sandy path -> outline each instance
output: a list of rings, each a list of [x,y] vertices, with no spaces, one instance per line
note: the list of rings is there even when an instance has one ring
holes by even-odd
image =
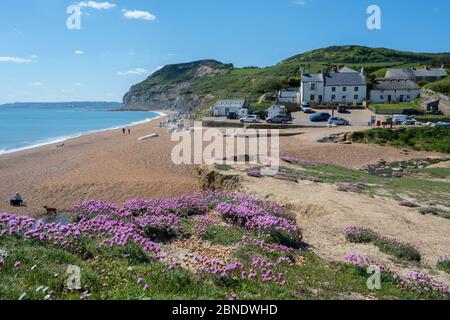
[[[98,199],[121,203],[129,199],[170,197],[192,193],[198,190],[198,184],[195,174],[195,167],[187,166],[177,166],[172,163],[170,156],[173,144],[165,129],[154,129],[163,119],[159,119],[152,122],[133,127],[131,136],[123,136],[122,131],[117,130],[94,134],[67,141],[64,148],[58,149],[53,145],[43,147],[7,155],[0,156],[0,211],[22,214],[35,215],[41,214],[45,205],[63,210],[67,210],[80,201]],[[16,191],[23,195],[28,204],[28,208],[10,208],[8,198]],[[154,132],[160,137],[140,142],[136,139]]]

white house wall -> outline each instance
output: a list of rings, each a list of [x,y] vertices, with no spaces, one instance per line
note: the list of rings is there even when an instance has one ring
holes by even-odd
[[[324,86],[323,82],[302,82],[301,91],[301,102],[314,102],[319,103],[319,96],[322,96],[322,100],[323,100],[324,92]],[[311,91],[311,83],[315,83],[315,89]],[[310,99],[312,95],[314,95],[314,99]]]
[[[387,103],[389,102],[388,98],[390,94],[391,98],[391,102],[400,102],[400,98],[403,94],[403,102],[407,102],[412,101],[416,99],[420,96],[420,90],[371,90],[370,93],[370,99],[372,102],[379,103]]]
[[[366,86],[325,86],[324,103],[352,103],[356,102],[360,105],[367,96],[367,88]],[[357,99],[355,99],[355,95],[358,95]],[[336,89],[333,92],[333,87]],[[347,89],[344,92],[344,87]],[[334,100],[333,98],[334,95]]]

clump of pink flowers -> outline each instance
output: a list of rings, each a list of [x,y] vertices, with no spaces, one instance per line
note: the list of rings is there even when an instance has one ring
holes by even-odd
[[[337,186],[338,191],[344,192],[348,192],[362,190],[365,188],[365,184],[360,183],[358,184],[353,184],[339,183],[335,186]]]
[[[408,274],[406,278],[402,282],[402,286],[405,288],[412,289],[417,291],[424,292],[437,293],[443,295],[448,295],[448,286],[447,286],[428,275],[423,273],[413,271]]]
[[[372,262],[368,256],[363,256],[357,253],[351,253],[347,255],[344,258],[346,261],[360,268],[365,268],[371,265]]]
[[[257,167],[254,167],[247,169],[247,175],[251,177],[255,177],[257,178],[262,177],[261,170],[261,169]]]
[[[399,205],[404,207],[413,208],[417,208],[418,206],[418,205],[410,201],[406,200],[403,200],[399,202]]]

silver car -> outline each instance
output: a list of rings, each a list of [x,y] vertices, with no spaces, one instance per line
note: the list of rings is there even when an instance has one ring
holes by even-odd
[[[350,122],[347,120],[343,118],[339,117],[332,117],[328,120],[328,124],[331,125],[346,126],[350,125]]]
[[[240,119],[241,124],[242,123],[258,123],[260,120],[259,116],[255,115],[250,115],[248,116]]]

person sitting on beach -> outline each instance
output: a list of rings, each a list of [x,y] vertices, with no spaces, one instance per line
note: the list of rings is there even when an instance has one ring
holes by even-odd
[[[16,194],[10,199],[10,205],[15,207],[22,206],[24,203],[22,196],[18,193],[14,193]]]

